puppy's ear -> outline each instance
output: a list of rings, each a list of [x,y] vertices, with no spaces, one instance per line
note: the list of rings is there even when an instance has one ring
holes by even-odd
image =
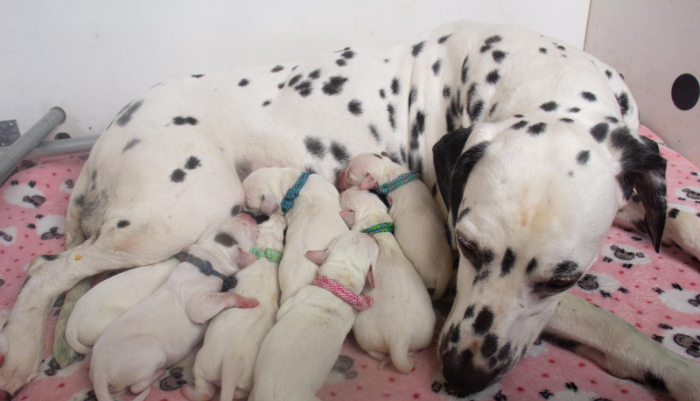
[[[265,197],[261,204],[261,213],[265,215],[269,216],[276,212],[279,207],[279,203],[275,197],[271,195]]]
[[[433,157],[438,186],[441,195],[444,203],[448,210],[450,206],[449,193],[449,184],[450,178],[454,165],[461,154],[468,139],[472,131],[472,126],[456,130],[449,133],[441,138],[433,147]]]
[[[658,144],[652,140],[641,136],[638,139],[631,135],[627,127],[621,127],[614,130],[610,135],[609,145],[613,153],[617,155],[622,167],[622,171],[617,177],[621,187],[624,200],[630,200],[635,189],[645,209],[645,225],[655,247],[656,253],[660,251],[662,235],[664,231],[667,207],[667,191],[665,175],[667,162],[660,154]]]
[[[393,201],[391,197],[389,196],[387,196],[386,199],[389,206],[390,208],[393,204]]]
[[[352,228],[354,226],[355,222],[355,214],[356,213],[343,210],[339,212],[341,217],[342,218],[348,227],[348,228]]]
[[[306,257],[317,265],[320,266],[324,263],[328,255],[328,249],[324,249],[326,250],[311,250],[306,252]]]
[[[377,188],[378,184],[378,183],[374,177],[369,173],[368,172],[360,185],[360,189],[365,190],[373,189]]]
[[[370,263],[370,267],[367,276],[367,280],[372,288],[376,288],[374,279],[373,274],[373,267]]]
[[[258,260],[256,256],[245,251],[240,248],[239,249],[237,260],[237,265],[239,269],[243,269]]]

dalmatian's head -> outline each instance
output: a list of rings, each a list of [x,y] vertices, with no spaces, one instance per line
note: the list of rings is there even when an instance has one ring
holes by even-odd
[[[257,226],[254,219],[245,213],[235,216],[216,221],[207,227],[195,244],[184,250],[211,262],[214,269],[222,273],[231,274],[239,269],[247,266],[257,260],[255,256],[249,253],[250,248],[254,245],[257,238]]]
[[[635,188],[647,209],[647,224],[658,250],[665,217],[665,162],[654,148],[635,138],[625,129],[616,133],[610,144],[600,143],[586,131],[577,132],[573,124],[559,123],[558,119],[546,123],[522,123],[517,120],[483,123],[447,134],[432,149],[438,185],[447,210],[452,239],[460,254],[457,279],[457,295],[439,340],[438,350],[445,380],[469,394],[480,391],[506,373],[521,357],[538,336],[555,309],[563,293],[574,285],[587,271],[596,259],[617,211]]]
[[[378,184],[392,180],[401,174],[408,173],[408,169],[392,161],[388,153],[382,151],[382,154],[370,153],[364,153],[354,157],[348,165],[346,169],[341,172],[338,177],[338,187],[343,190],[356,186],[362,189],[369,189],[376,188]]]

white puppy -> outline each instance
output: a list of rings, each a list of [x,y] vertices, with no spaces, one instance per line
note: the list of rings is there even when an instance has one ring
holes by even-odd
[[[153,382],[164,373],[163,369],[183,359],[203,338],[207,322],[223,309],[234,307],[248,308],[257,306],[257,301],[243,297],[233,292],[220,292],[224,281],[221,277],[229,278],[237,269],[255,261],[256,257],[248,253],[257,236],[257,228],[253,219],[245,214],[219,221],[210,225],[193,245],[181,256],[184,261],[177,266],[166,282],[153,294],[135,306],[110,325],[94,346],[89,372],[98,401],[112,401],[110,390],[119,391],[129,387],[132,393],[140,393],[136,400],[145,399]]]
[[[373,357],[382,361],[381,367],[388,361],[387,354],[391,355],[391,360],[396,368],[405,374],[412,370],[414,364],[408,354],[414,351],[426,348],[430,345],[434,333],[435,315],[428,292],[421,278],[405,255],[391,232],[378,232],[373,234],[379,244],[380,253],[373,276],[376,288],[366,287],[362,294],[371,296],[374,300],[373,307],[358,314],[353,327],[353,332],[359,345]],[[377,196],[368,191],[353,187],[341,194],[342,217],[354,231],[361,231],[382,223],[393,223],[386,206]]]
[[[371,267],[376,261],[379,250],[375,239],[368,235],[350,231],[340,236],[325,251],[309,251],[307,256],[321,266],[314,284],[320,281],[324,288],[311,284],[302,288],[281,307],[278,314],[278,321],[263,341],[256,363],[253,390],[250,397],[250,401],[305,401],[318,400],[315,394],[319,391],[337,359],[343,342],[353,325],[357,312],[356,308],[350,303],[367,306],[367,300],[357,295],[362,290]],[[325,288],[334,280],[338,285],[334,293]],[[346,301],[335,294],[343,290],[340,286],[344,287]]]
[[[318,267],[305,257],[305,252],[310,249],[326,249],[331,241],[349,230],[340,216],[339,194],[334,185],[319,175],[311,174],[294,200],[293,205],[288,211],[280,205],[303,173],[293,168],[262,168],[252,173],[244,180],[243,185],[246,198],[246,208],[254,214],[270,215],[274,213],[285,215],[287,222],[287,232],[283,258],[279,266],[279,282],[281,290],[280,305],[315,278]]]
[[[452,252],[445,231],[444,219],[427,186],[418,178],[390,191],[389,195],[393,202],[389,212],[396,225],[395,237],[407,257],[413,264],[434,299],[442,298],[452,276]],[[357,185],[362,189],[376,189],[382,185],[389,183],[410,172],[407,168],[395,163],[386,155],[366,153],[356,156],[339,176],[338,185],[343,190]]]
[[[158,264],[136,268],[122,273],[101,282],[79,299],[68,321],[66,331],[66,341],[73,350],[83,355],[88,354],[92,351],[92,347],[108,327],[128,310],[155,292],[167,279],[174,269],[180,263],[175,257]]]
[[[286,226],[285,218],[274,213],[268,220],[258,226],[257,250],[267,254],[236,275],[238,281],[236,292],[241,295],[257,299],[260,305],[253,309],[243,309],[235,308],[223,311],[212,320],[207,328],[203,347],[197,355],[193,371],[195,384],[183,387],[183,394],[191,401],[202,401],[211,399],[216,392],[213,383],[222,386],[220,401],[246,398],[253,387],[253,371],[261,342],[275,322],[279,305],[278,301],[280,292],[278,285],[277,270],[283,246],[284,230]]]

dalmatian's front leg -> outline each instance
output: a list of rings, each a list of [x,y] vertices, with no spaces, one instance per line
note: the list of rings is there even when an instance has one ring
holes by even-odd
[[[696,401],[700,392],[700,364],[685,358],[663,347],[617,316],[586,301],[570,295],[564,295],[555,312],[545,328],[545,334],[561,337],[580,343],[573,346],[574,351],[594,361],[611,374],[617,377],[645,383],[657,391],[671,394],[677,401]]]

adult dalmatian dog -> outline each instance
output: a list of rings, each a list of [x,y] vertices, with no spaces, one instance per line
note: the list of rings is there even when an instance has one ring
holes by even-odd
[[[619,209],[647,210],[644,224],[658,251],[666,214],[665,164],[655,144],[638,136],[638,110],[621,75],[596,58],[530,31],[514,27],[464,21],[445,25],[409,42],[381,49],[347,48],[298,65],[288,64],[187,77],[161,83],[125,107],[100,137],[75,184],[67,216],[67,250],[54,260],[37,259],[29,266],[29,276],[1,336],[5,360],[0,372],[0,388],[13,394],[39,373],[45,319],[54,299],[86,277],[109,270],[148,265],[165,260],[193,242],[212,220],[240,212],[245,199],[240,181],[259,167],[288,166],[311,171],[333,181],[354,154],[383,152],[422,175],[446,215],[453,243],[460,251],[456,300],[440,336],[438,350],[442,372],[449,384],[465,393],[474,393],[502,377],[544,330],[551,337],[562,338],[616,376],[642,381],[681,400],[693,400],[700,391],[700,367],[663,348],[615,316],[564,293],[590,268]]]

